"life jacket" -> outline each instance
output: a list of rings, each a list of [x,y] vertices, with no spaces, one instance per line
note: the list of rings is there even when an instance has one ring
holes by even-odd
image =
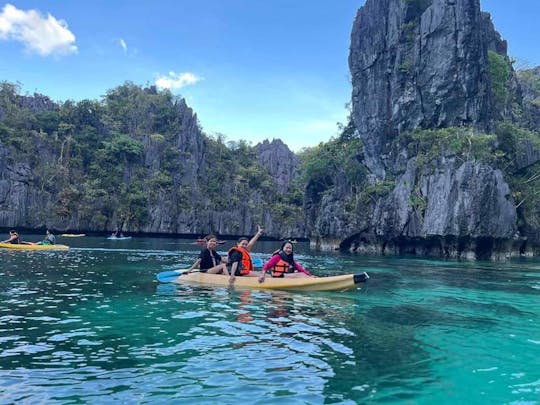
[[[275,253],[280,256],[280,260],[271,268],[271,277],[284,277],[284,273],[293,273],[295,270],[294,266],[294,262],[287,257],[284,252],[280,251],[281,252]]]
[[[237,247],[233,247],[228,251],[228,255],[230,258],[230,256],[233,251],[237,251],[241,253],[242,254],[242,258],[240,262],[239,263],[239,268],[238,266],[241,275],[245,275],[249,274],[250,271],[253,271],[253,266],[250,254],[249,253],[245,248]],[[232,264],[231,262],[229,267],[229,269]]]

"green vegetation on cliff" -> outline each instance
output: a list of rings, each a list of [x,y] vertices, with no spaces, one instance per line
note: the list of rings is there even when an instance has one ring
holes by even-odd
[[[278,221],[299,217],[303,201],[298,184],[287,195],[276,193],[274,180],[258,163],[254,148],[243,141],[226,143],[222,136],[209,137],[200,130],[196,117],[182,99],[174,96],[168,91],[159,91],[154,87],[143,88],[128,82],[107,92],[101,101],[87,100],[56,103],[42,95],[21,95],[19,86],[4,81],[0,86],[0,148],[7,150],[5,166],[15,171],[23,171],[43,201],[41,205],[50,208],[45,212],[36,213],[28,222],[42,223],[56,216],[60,220],[78,217],[79,222],[89,224],[90,229],[103,230],[118,227],[135,231],[145,228],[150,217],[150,210],[160,206],[172,220],[183,211],[220,211],[245,206],[261,212],[270,211]]]

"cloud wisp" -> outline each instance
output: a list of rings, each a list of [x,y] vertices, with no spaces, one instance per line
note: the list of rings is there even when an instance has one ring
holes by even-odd
[[[127,45],[124,39],[121,38],[117,41],[119,41],[119,44],[124,51],[126,54],[128,50],[128,49]]]
[[[64,55],[77,53],[77,47],[75,44],[75,35],[69,30],[66,22],[62,20],[58,20],[49,14],[45,17],[35,10],[26,11],[18,9],[14,6],[10,4],[6,4],[0,14],[0,40],[15,40],[23,43],[28,51],[44,56],[59,55]]]
[[[179,89],[189,85],[193,85],[202,80],[202,78],[190,72],[178,73],[172,71],[165,75],[159,75],[155,81],[156,87],[163,89]]]

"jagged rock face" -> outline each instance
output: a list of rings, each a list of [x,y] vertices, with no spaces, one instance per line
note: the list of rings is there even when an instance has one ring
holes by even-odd
[[[441,158],[436,170],[418,172],[413,160],[409,161],[406,171],[400,178],[389,197],[377,203],[371,225],[375,234],[383,235],[388,239],[403,237],[414,238],[426,238],[436,236],[445,236],[476,238],[512,238],[517,230],[517,214],[510,194],[510,190],[501,172],[487,165],[470,161],[458,164],[455,158]],[[414,207],[411,203],[414,196],[424,202],[424,207]]]
[[[422,193],[427,203],[418,234],[422,236],[450,236],[477,238],[512,238],[517,230],[517,214],[510,194],[510,190],[500,171],[481,163],[467,162],[457,165],[455,161],[450,160],[441,164],[435,173],[428,176],[423,176],[420,182]]]
[[[490,100],[487,53],[486,25],[483,21],[478,0],[434,1],[368,0],[358,12],[352,29],[349,62],[353,87],[352,96],[353,118],[365,146],[365,164],[378,177],[383,179],[385,171],[384,156],[390,141],[402,131],[418,128],[434,128],[465,125],[473,125],[487,129],[490,123]]]
[[[183,193],[165,192],[161,195],[153,195],[149,200],[145,222],[135,228],[126,222],[124,231],[135,232],[190,234],[251,235],[259,224],[265,228],[265,235],[279,237],[286,236],[305,237],[305,222],[303,218],[288,218],[285,223],[273,217],[268,208],[268,197],[253,189],[248,199],[240,198],[237,204],[227,209],[215,209],[204,190],[213,170],[213,162],[208,161],[208,142],[197,123],[197,116],[186,104],[184,100],[177,100],[175,106],[175,113],[179,124],[175,133],[167,137],[150,132],[140,137],[143,147],[142,159],[127,165],[122,179],[129,185],[136,175],[151,178],[161,170],[163,161],[170,162],[171,148],[177,155],[177,170],[171,173],[175,190],[185,191]],[[121,222],[119,213],[100,197],[87,201],[85,209],[95,212],[107,212],[107,218],[84,215],[76,212],[66,216],[56,215],[55,206],[59,200],[58,190],[45,190],[37,182],[36,173],[43,169],[40,165],[46,162],[56,161],[58,152],[44,142],[37,145],[39,159],[18,156],[0,142],[0,226],[33,228],[44,227],[61,230],[109,231],[118,227]],[[295,172],[299,160],[280,140],[257,145],[258,158],[264,168],[268,169],[276,182],[276,188],[282,192],[286,192]],[[27,108],[58,108],[43,102],[47,98],[39,97],[35,102],[28,98],[20,98]],[[230,198],[235,192],[233,184],[224,183],[221,198]]]
[[[35,113],[46,111],[50,111],[56,109],[57,105],[49,97],[36,93],[32,96],[20,96],[19,101],[20,107],[27,108],[31,111]]]
[[[18,106],[29,110],[35,113],[54,110],[59,107],[47,96],[40,94],[36,93],[32,96],[18,96],[16,101]],[[5,118],[5,113],[0,106],[0,122]]]
[[[496,30],[491,19],[491,15],[486,12],[482,12],[481,15],[482,23],[483,27],[482,30],[484,37],[483,41],[486,45],[487,50],[493,51],[501,55],[507,55],[508,47],[507,43]]]
[[[461,163],[454,158],[441,158],[436,170],[418,170],[413,159],[409,161],[405,172],[397,181],[394,189],[387,198],[380,199],[369,208],[364,206],[357,212],[346,214],[342,200],[326,196],[319,213],[314,231],[314,235],[329,235],[324,238],[315,237],[315,243],[321,248],[337,247],[336,240],[342,249],[350,249],[373,253],[416,253],[450,257],[479,258],[479,244],[490,244],[491,249],[496,241],[507,240],[512,241],[517,232],[517,214],[508,186],[500,171],[484,164],[470,161]],[[490,250],[482,253],[481,258],[493,257],[497,252]],[[414,197],[425,204],[421,207],[415,207],[411,202]],[[366,213],[367,209],[371,209],[371,215]]]
[[[30,176],[30,170],[29,166],[23,163],[13,162],[9,161],[9,151],[0,144],[0,174],[3,174],[0,178],[0,224],[7,226],[24,223],[25,219],[25,208],[27,201],[27,186]]]
[[[285,193],[288,189],[295,174],[296,170],[300,163],[300,159],[279,139],[275,139],[270,142],[266,140],[260,143],[255,146],[260,164],[266,169],[275,180],[278,192]]]
[[[519,237],[516,210],[509,187],[501,171],[484,163],[468,160],[458,160],[455,155],[442,151],[436,163],[417,168],[416,158],[392,142],[403,132],[415,129],[429,129],[468,126],[490,131],[495,119],[514,118],[505,105],[495,105],[491,90],[488,49],[506,58],[506,44],[494,29],[488,15],[480,12],[479,0],[368,0],[358,12],[352,31],[349,62],[353,87],[352,97],[353,119],[363,143],[363,163],[372,172],[367,181],[376,187],[384,179],[395,183],[389,194],[365,200],[354,199],[360,194],[336,186],[333,193],[325,195],[307,216],[314,246],[327,249],[338,248],[371,253],[412,253],[438,256],[472,258],[492,258],[519,253],[523,240]],[[522,144],[520,165],[528,165],[537,161],[537,153],[532,145]],[[507,84],[517,84],[513,70]],[[519,97],[518,86],[513,86],[512,95]],[[354,212],[347,212],[347,205],[356,207]]]
[[[529,124],[529,128],[534,130],[540,128],[540,66],[530,69],[526,69],[518,72],[517,77],[518,75],[519,84],[523,95],[523,99],[528,110],[530,123]]]

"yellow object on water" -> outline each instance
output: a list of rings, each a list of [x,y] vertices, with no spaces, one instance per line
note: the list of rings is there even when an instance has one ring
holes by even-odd
[[[87,235],[83,233],[81,234],[71,234],[67,233],[65,234],[61,234],[62,237],[83,237]]]
[[[264,282],[260,283],[258,279],[260,274],[254,272],[248,276],[239,276],[234,279],[233,287],[262,289],[283,290],[308,291],[340,291],[359,288],[361,283],[366,281],[369,277],[366,273],[356,274],[350,274],[326,277],[307,277],[289,278],[286,276],[283,278],[278,278],[266,277]],[[222,286],[229,286],[229,275],[213,274],[198,272],[192,272],[187,274],[182,274],[173,282],[177,283],[198,284]]]
[[[70,246],[62,245],[42,245],[22,244],[0,243],[0,248],[10,249],[27,250],[68,250]]]

